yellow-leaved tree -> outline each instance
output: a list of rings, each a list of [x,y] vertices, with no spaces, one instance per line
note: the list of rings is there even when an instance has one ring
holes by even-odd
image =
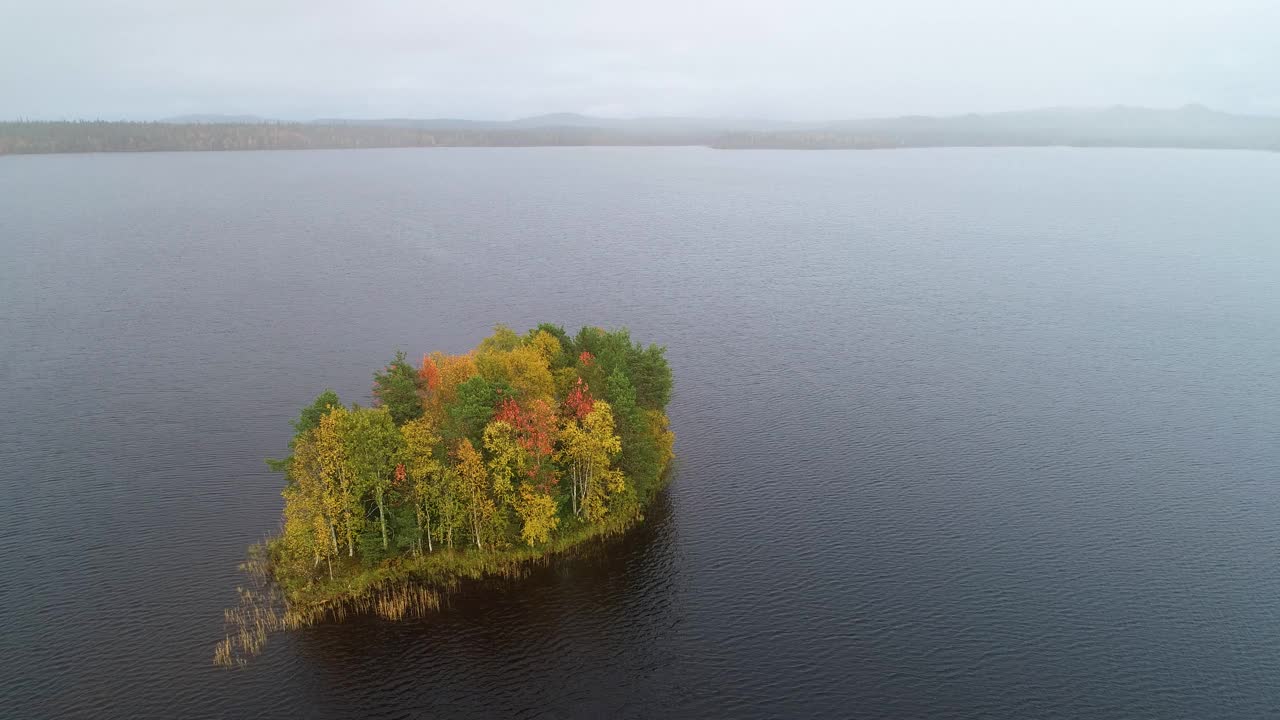
[[[590,411],[580,421],[573,415],[565,420],[560,433],[561,446],[560,461],[569,471],[574,514],[580,516],[585,515],[588,521],[597,521],[606,515],[608,497],[625,489],[625,477],[611,465],[621,451],[621,441],[616,433],[611,406],[606,401],[594,400]]]
[[[292,481],[282,492],[285,501],[284,522],[284,546],[296,560],[308,555],[312,560],[311,569],[315,569],[323,561],[328,563],[329,574],[332,579],[332,558],[337,555],[337,541],[333,529],[333,519],[327,515],[326,490],[313,430],[298,438],[290,462],[289,475]]]
[[[438,516],[443,493],[447,491],[442,480],[442,461],[436,454],[441,442],[441,438],[435,427],[435,420],[430,415],[406,422],[400,429],[404,442],[404,467],[410,501],[413,505],[417,522],[418,535],[417,550],[419,556],[423,551],[423,539],[425,538],[427,552],[433,552],[432,527],[431,523],[433,515]]]
[[[522,520],[521,538],[531,546],[548,541],[552,532],[560,525],[556,502],[549,493],[525,482],[520,487],[519,499],[516,504],[516,509]]]
[[[519,516],[521,523],[521,539],[530,545],[547,541],[559,524],[555,500],[551,496],[548,482],[547,469],[540,461],[541,438],[537,436],[538,425],[530,420],[531,416],[509,405],[512,410],[505,415],[524,425],[525,437],[507,421],[496,420],[489,423],[484,430],[484,447],[490,457],[488,465],[495,498],[499,500],[500,510],[509,506]],[[546,447],[550,448],[550,438],[546,438]]]
[[[483,447],[489,454],[488,468],[492,484],[494,497],[497,501],[500,508],[513,504],[520,475],[526,466],[526,454],[518,441],[515,429],[507,422],[495,420],[487,424],[483,432]]]
[[[457,475],[462,495],[462,504],[471,527],[473,539],[478,550],[483,548],[484,539],[489,535],[490,526],[497,511],[489,492],[489,478],[481,455],[471,443],[469,439],[460,440],[455,451]]]
[[[345,539],[349,558],[354,555],[354,537],[365,525],[365,513],[354,477],[350,472],[344,435],[350,412],[339,406],[333,408],[321,418],[315,432],[316,451],[324,493],[325,516],[331,519],[330,525],[336,546],[339,538]]]
[[[648,430],[657,454],[657,459],[659,468],[665,468],[674,457],[674,434],[669,428],[669,418],[665,413],[659,410],[645,410],[645,417]]]

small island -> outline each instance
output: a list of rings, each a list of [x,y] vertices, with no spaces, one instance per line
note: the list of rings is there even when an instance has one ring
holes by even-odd
[[[335,392],[326,390],[295,419],[287,458],[267,462],[285,475],[283,524],[280,534],[251,549],[245,568],[254,582],[251,589],[240,588],[241,605],[226,611],[227,635],[215,650],[215,663],[229,667],[260,651],[269,632],[368,611],[392,620],[438,607],[441,596],[466,579],[519,575],[522,569],[593,539],[618,533],[642,518],[645,506],[663,485],[675,442],[664,411],[673,387],[664,347],[633,342],[628,331],[585,327],[571,338],[560,326],[543,324],[523,335],[501,325],[473,351],[461,355],[429,354],[414,368],[402,352],[374,376],[372,407],[344,406]]]

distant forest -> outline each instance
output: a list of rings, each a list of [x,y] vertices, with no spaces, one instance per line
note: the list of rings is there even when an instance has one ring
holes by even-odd
[[[520,146],[666,145],[706,145],[713,139],[705,133],[648,135],[589,127],[556,127],[509,129],[425,129],[406,127],[313,124],[307,123],[186,123],[77,121],[69,122],[0,122],[0,155],[17,154],[112,152],[260,150],[475,146],[511,147]]]
[[[847,121],[804,128],[733,132],[724,134],[713,143],[713,147],[732,149],[770,148],[813,149],[932,147],[1033,147],[1042,146],[1280,150],[1280,118],[1222,113],[1195,104],[1172,110],[1164,110],[1118,106],[1098,109],[1057,108],[1027,111],[941,117],[915,116]]]
[[[0,122],[0,154],[45,153],[477,146],[704,146],[727,149],[876,149],[880,148],[1034,146],[1133,147],[1280,150],[1280,118],[1227,114],[1194,105],[1172,110],[1123,107],[1080,109],[1063,108],[941,117],[914,116],[815,123],[693,118],[651,118],[613,119],[561,113],[511,121],[480,121],[441,119],[331,119],[302,122],[261,121],[240,116],[209,122],[176,118],[166,122]]]

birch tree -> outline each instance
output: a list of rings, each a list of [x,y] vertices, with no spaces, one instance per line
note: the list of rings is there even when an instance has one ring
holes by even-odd
[[[560,434],[561,446],[560,459],[570,477],[573,511],[579,517],[585,515],[588,521],[597,521],[605,515],[607,497],[625,488],[621,473],[610,466],[621,451],[621,442],[615,431],[612,410],[607,401],[595,400],[590,411],[580,421],[573,415],[565,420]]]
[[[348,413],[343,440],[347,452],[348,470],[354,477],[358,498],[371,497],[378,509],[378,520],[381,532],[383,549],[387,550],[389,546],[386,518],[387,495],[392,485],[394,474],[403,446],[403,439],[387,406],[375,408],[364,408]]]
[[[425,417],[406,422],[401,428],[405,449],[404,462],[408,482],[410,501],[413,506],[418,525],[417,553],[422,554],[422,542],[425,536],[427,552],[433,552],[432,529],[432,516],[439,513],[440,500],[444,489],[442,485],[442,463],[437,454],[441,441],[431,419]]]
[[[483,542],[496,511],[489,489],[489,478],[480,452],[475,449],[470,440],[465,438],[460,440],[455,451],[456,465],[463,503],[471,528],[473,539],[478,550],[483,550]]]

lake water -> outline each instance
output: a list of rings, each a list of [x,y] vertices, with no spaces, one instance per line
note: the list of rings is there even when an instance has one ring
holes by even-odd
[[[741,152],[701,149],[537,148],[0,157],[0,717],[475,717],[1260,718],[1280,709],[1280,154],[1165,150],[965,149],[868,152]],[[468,592],[432,618],[395,623],[364,619],[277,636],[245,670],[219,671],[210,662],[246,547],[278,526],[281,482],[261,460],[282,453],[296,410],[330,385],[347,401],[367,401],[371,373],[395,351],[466,350],[500,321],[522,330],[540,321],[631,327],[635,338],[667,344],[678,387],[670,408],[679,468],[643,527],[601,551],[502,586]]]

